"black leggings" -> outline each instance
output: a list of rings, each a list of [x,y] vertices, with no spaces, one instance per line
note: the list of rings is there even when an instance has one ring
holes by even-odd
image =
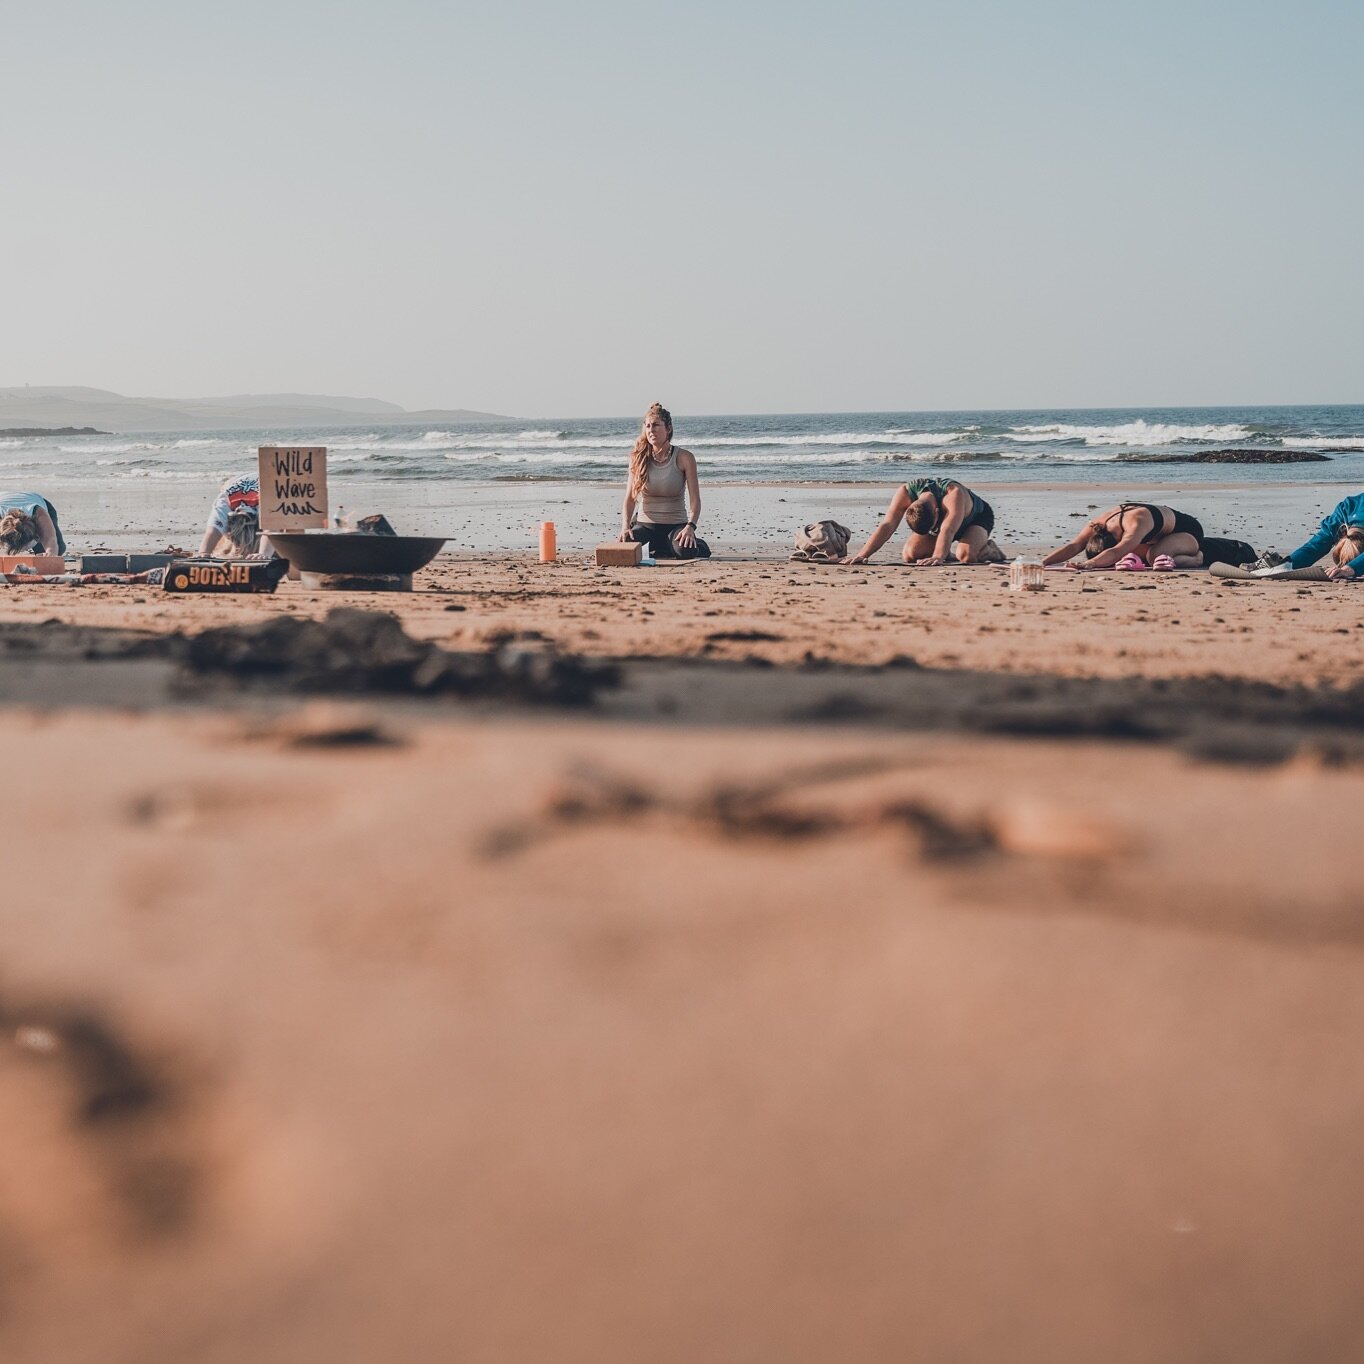
[[[59,524],[57,511],[51,502],[44,498],[43,502],[52,522],[57,544],[57,553],[63,556],[66,552],[67,546]]]
[[[638,523],[631,525],[630,534],[634,541],[647,544],[650,556],[656,559],[691,559],[711,557],[711,551],[707,543],[698,537],[693,548],[679,549],[674,542],[674,536],[688,524],[684,522],[670,525]]]

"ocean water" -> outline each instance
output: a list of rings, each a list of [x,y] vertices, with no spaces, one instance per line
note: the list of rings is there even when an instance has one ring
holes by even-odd
[[[851,505],[880,506],[896,484],[924,472],[948,475],[987,489],[998,510],[1011,502],[993,489],[1037,489],[1039,527],[1052,518],[1043,488],[1054,483],[1113,490],[1114,499],[1152,488],[1197,512],[1230,484],[1242,489],[1232,502],[1288,508],[1276,535],[1293,536],[1302,517],[1318,517],[1346,492],[1364,488],[1364,405],[1354,406],[695,416],[676,412],[676,443],[694,451],[701,471],[705,521],[729,543],[754,544],[777,532],[785,545],[785,519],[799,501],[809,518],[841,502],[818,485],[844,484]],[[254,468],[261,444],[327,445],[331,507],[358,513],[383,510],[401,531],[452,535],[452,548],[474,550],[521,547],[540,518],[558,518],[571,543],[589,545],[614,533],[627,462],[639,418],[487,421],[430,428],[369,423],[343,428],[293,428],[35,438],[0,435],[0,490],[35,490],[53,498],[72,546],[156,547],[167,542],[196,546],[209,505],[223,479]],[[1164,463],[1169,456],[1229,448],[1310,451],[1328,456],[1326,462],[1282,465]],[[722,491],[725,484],[775,485],[764,497]],[[1258,512],[1246,527],[1265,535]]]
[[[1364,473],[1364,406],[1278,407],[698,416],[675,414],[677,443],[695,452],[704,479],[725,482],[897,482],[921,470],[992,482],[1074,481],[1136,485],[1145,478],[1183,483],[1280,480],[1358,483]],[[429,429],[369,424],[349,428],[301,429],[44,438],[0,437],[0,484],[15,486],[94,481],[104,484],[214,482],[253,465],[259,444],[325,443],[335,502],[348,482],[406,480],[470,483],[519,481],[588,482],[621,481],[638,424],[635,418],[486,422]],[[1221,448],[1310,451],[1330,455],[1329,463],[1273,466],[1142,464]]]

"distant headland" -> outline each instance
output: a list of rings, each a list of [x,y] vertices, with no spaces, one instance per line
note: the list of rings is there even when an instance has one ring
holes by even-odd
[[[0,426],[57,428],[55,434],[111,434],[117,432],[174,432],[265,429],[295,427],[327,428],[377,422],[387,425],[452,423],[510,419],[495,414],[463,408],[410,410],[382,400],[296,393],[247,394],[187,399],[129,397],[110,391],[78,386],[56,387],[25,386],[0,388]],[[100,431],[71,429],[80,426],[98,426]]]
[[[0,438],[11,437],[39,437],[85,435],[108,435],[113,433],[99,430],[93,427],[66,427],[0,427]]]

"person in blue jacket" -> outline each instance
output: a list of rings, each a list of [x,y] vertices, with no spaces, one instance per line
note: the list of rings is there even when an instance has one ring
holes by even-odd
[[[1337,580],[1349,580],[1364,576],[1364,493],[1345,498],[1322,520],[1316,533],[1289,556],[1289,564],[1295,569],[1308,567],[1317,562],[1328,550],[1332,552],[1334,563],[1327,571],[1328,577]]]

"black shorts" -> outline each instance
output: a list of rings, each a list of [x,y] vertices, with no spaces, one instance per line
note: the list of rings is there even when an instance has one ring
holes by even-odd
[[[974,495],[974,508],[959,528],[957,533],[958,539],[966,531],[977,526],[986,530],[987,535],[993,532],[995,521],[995,516],[991,505],[983,499]]]
[[[1174,514],[1174,525],[1171,534],[1185,533],[1190,534],[1201,547],[1206,534],[1200,520],[1192,516],[1176,510]]]

